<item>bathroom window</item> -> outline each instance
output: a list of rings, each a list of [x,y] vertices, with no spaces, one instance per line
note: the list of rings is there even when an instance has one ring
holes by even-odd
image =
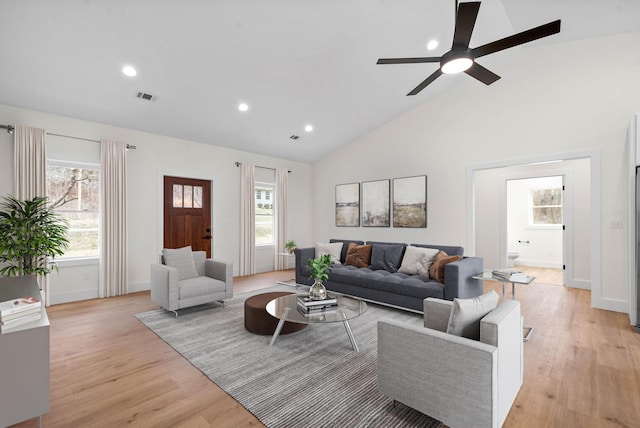
[[[542,189],[531,189],[530,196],[531,209],[530,210],[530,225],[536,226],[541,225],[562,225],[563,221],[562,192],[562,188],[546,188]]]

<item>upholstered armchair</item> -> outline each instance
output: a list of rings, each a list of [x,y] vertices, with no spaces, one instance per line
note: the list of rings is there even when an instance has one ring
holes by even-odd
[[[523,382],[523,351],[522,322],[519,302],[514,300],[505,301],[479,320],[479,341],[445,332],[451,330],[450,315],[454,302],[427,297],[424,302],[424,327],[391,320],[378,321],[378,390],[395,401],[400,402],[438,420],[451,427],[502,427]]]
[[[206,259],[205,251],[191,251],[191,247],[185,247],[180,249],[165,249],[161,258],[161,263],[151,265],[150,285],[151,293],[151,300],[165,309],[178,315],[177,310],[202,304],[218,301],[222,303],[224,299],[233,297],[233,272],[232,263],[214,259]]]

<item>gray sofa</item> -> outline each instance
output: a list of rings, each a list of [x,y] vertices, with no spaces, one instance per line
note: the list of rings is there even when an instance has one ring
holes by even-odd
[[[430,297],[449,300],[456,298],[471,298],[483,294],[483,282],[472,279],[473,275],[483,271],[483,260],[477,257],[464,257],[462,247],[457,246],[410,244],[416,247],[436,249],[444,251],[449,255],[458,255],[464,258],[460,261],[448,263],[445,267],[443,284],[425,275],[412,275],[380,269],[375,270],[368,267],[359,268],[351,265],[344,265],[349,242],[363,245],[365,241],[331,239],[330,243],[343,242],[340,264],[333,265],[329,273],[329,280],[324,282],[325,287],[329,290],[390,306],[397,307],[415,312],[422,313],[424,299]],[[296,283],[310,285],[314,282],[309,277],[308,260],[315,257],[315,247],[295,249]],[[374,246],[379,245],[402,245],[405,249],[408,244],[385,242],[369,241],[365,244]]]

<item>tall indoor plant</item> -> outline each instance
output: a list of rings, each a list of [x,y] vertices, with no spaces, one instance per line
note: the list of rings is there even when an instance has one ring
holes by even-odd
[[[308,264],[311,274],[310,278],[314,279],[314,283],[310,288],[309,297],[314,300],[324,300],[327,296],[326,288],[323,283],[324,281],[328,280],[328,268],[333,264],[333,260],[329,254],[325,254],[314,259],[309,259]]]
[[[3,266],[0,270],[0,274],[6,276],[45,275],[58,268],[52,260],[57,256],[62,256],[68,245],[66,235],[68,228],[67,223],[48,207],[47,197],[36,197],[30,200],[20,200],[11,196],[5,196],[0,207],[0,262]]]

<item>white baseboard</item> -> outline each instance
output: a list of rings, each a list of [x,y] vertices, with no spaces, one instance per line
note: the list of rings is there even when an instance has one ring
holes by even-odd
[[[50,297],[50,302],[52,305],[73,302],[92,299],[98,298],[98,290],[84,290],[82,291],[77,291],[64,293],[52,294]]]
[[[129,284],[129,288],[128,292],[130,293],[142,291],[146,291],[150,290],[150,283],[148,282],[140,282],[142,283]]]
[[[591,290],[591,281],[586,280],[574,279],[565,279],[565,284],[567,287],[574,288],[589,290]]]

